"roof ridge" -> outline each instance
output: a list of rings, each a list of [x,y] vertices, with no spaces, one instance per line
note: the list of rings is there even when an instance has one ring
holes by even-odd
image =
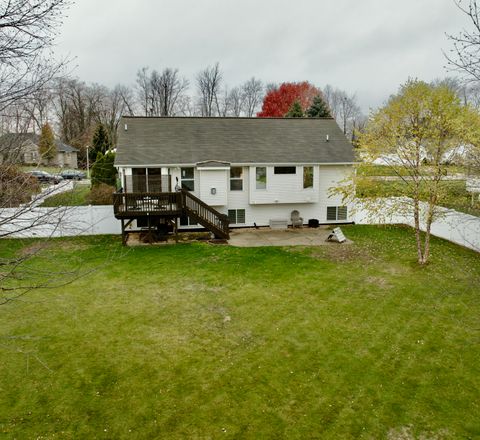
[[[321,120],[334,120],[334,117],[317,117],[313,118],[305,117],[298,118],[294,117],[249,117],[223,116],[219,117],[215,116],[139,116],[123,115],[122,118],[125,119],[167,119],[180,119],[178,120],[187,119],[212,120],[306,120],[310,121]]]

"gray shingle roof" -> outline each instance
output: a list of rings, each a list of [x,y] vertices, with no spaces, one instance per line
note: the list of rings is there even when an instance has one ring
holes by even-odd
[[[119,124],[117,150],[115,164],[128,166],[193,164],[206,161],[219,161],[235,164],[328,163],[350,163],[354,161],[353,147],[333,119],[297,118],[217,118],[183,117],[153,118],[141,117],[124,117]]]
[[[28,133],[7,133],[0,137],[0,144],[5,144],[16,145],[16,142],[24,142],[29,140],[38,146],[40,135],[33,133]],[[71,152],[77,152],[80,150],[67,144],[65,144],[56,138],[55,142],[57,147],[57,151],[62,152],[70,153]]]

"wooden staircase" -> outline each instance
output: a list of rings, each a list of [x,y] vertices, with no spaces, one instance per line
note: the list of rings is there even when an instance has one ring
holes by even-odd
[[[219,212],[186,190],[182,190],[175,192],[126,193],[120,192],[113,194],[114,216],[122,221],[122,236],[125,243],[126,232],[125,229],[133,220],[142,218],[148,219],[149,231],[151,226],[165,221],[174,223],[176,232],[178,216],[186,215],[214,234],[216,238],[225,239],[229,239],[229,220],[227,216]]]
[[[229,239],[229,221],[228,217],[213,208],[189,192],[183,189],[181,190],[182,198],[182,208],[184,213],[210,231],[218,238]]]

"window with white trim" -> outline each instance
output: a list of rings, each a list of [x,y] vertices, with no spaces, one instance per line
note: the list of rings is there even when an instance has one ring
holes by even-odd
[[[256,167],[256,189],[266,189],[267,182],[267,178],[266,167]]]
[[[228,217],[231,225],[232,224],[245,224],[245,209],[231,209],[233,210],[228,210]]]
[[[181,170],[181,188],[189,191],[193,191],[195,190],[194,179],[194,168],[192,167],[182,167]]]
[[[340,221],[347,220],[347,207],[345,206],[330,206],[328,207],[327,208],[327,221]]]
[[[304,166],[303,169],[303,187],[304,189],[313,188],[313,166]]]
[[[241,167],[231,167],[230,170],[230,190],[233,191],[242,191],[243,189],[243,168]]]

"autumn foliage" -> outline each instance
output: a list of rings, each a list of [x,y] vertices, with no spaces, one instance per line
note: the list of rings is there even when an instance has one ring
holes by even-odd
[[[278,87],[271,90],[265,95],[262,106],[262,110],[256,115],[259,117],[284,117],[290,109],[295,101],[299,102],[304,112],[310,107],[315,96],[321,95],[321,91],[317,88],[305,80],[304,82],[294,83],[283,83]]]

